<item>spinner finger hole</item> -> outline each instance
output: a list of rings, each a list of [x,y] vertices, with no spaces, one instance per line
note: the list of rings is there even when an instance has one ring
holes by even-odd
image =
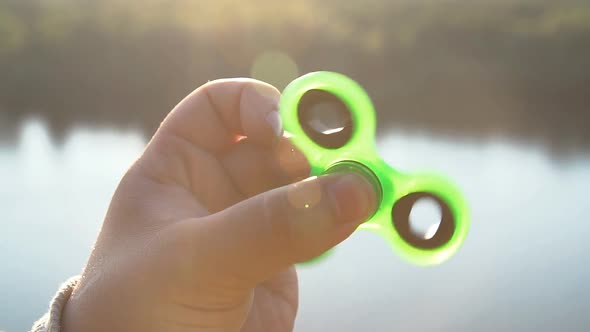
[[[322,90],[309,90],[303,95],[298,104],[297,113],[299,122],[305,134],[320,146],[329,149],[337,149],[343,146],[350,140],[353,130],[353,123],[350,111],[341,99],[329,92]]]
[[[392,213],[393,225],[403,240],[414,247],[422,249],[434,249],[442,246],[450,241],[455,231],[456,225],[455,219],[448,204],[438,197],[428,192],[415,192],[407,195],[398,200],[392,208]]]

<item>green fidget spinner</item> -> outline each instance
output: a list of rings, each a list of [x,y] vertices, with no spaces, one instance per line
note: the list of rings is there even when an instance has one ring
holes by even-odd
[[[375,139],[376,118],[371,100],[360,85],[346,76],[331,72],[312,72],[296,79],[285,88],[280,101],[280,112],[285,130],[292,135],[292,141],[305,155],[309,161],[312,175],[319,175],[343,170],[361,173],[373,183],[377,192],[379,201],[376,213],[358,228],[376,232],[386,239],[393,249],[404,258],[418,265],[432,265],[441,263],[451,257],[460,247],[466,238],[469,227],[469,212],[465,201],[458,188],[441,176],[433,174],[413,174],[405,173],[393,168],[380,158],[376,150]],[[441,221],[434,235],[427,237],[416,234],[412,229],[410,223],[410,213],[414,204],[422,198],[431,198],[441,207]],[[322,133],[312,126],[313,121],[309,121],[313,107],[326,103],[340,105],[346,112],[347,124],[336,133],[326,131]]]

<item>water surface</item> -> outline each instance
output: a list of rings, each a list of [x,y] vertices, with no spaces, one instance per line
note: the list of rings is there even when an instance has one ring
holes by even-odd
[[[465,245],[453,259],[439,267],[421,268],[405,263],[376,235],[359,231],[343,244],[323,264],[300,268],[301,301],[296,331],[558,331],[583,331],[590,323],[590,289],[587,285],[590,275],[586,253],[590,251],[587,188],[590,184],[590,156],[580,155],[565,161],[557,161],[548,156],[542,146],[522,145],[496,139],[474,142],[464,139],[429,136],[414,132],[392,132],[379,140],[379,150],[391,164],[404,169],[435,168],[454,178],[464,190],[472,207],[472,227]],[[115,187],[125,170],[140,153],[145,143],[139,132],[81,128],[73,131],[59,148],[51,144],[45,125],[38,121],[29,121],[21,129],[16,143],[0,143],[0,208],[2,215],[0,222],[0,332],[24,331],[42,314],[60,282],[80,271],[88,255]]]

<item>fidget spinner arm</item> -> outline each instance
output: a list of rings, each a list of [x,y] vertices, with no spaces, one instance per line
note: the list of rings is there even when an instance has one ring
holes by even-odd
[[[411,174],[402,172],[390,166],[378,155],[375,144],[376,117],[371,100],[361,86],[351,79],[341,74],[330,72],[315,72],[303,76],[290,83],[283,92],[280,103],[280,111],[285,130],[293,135],[292,139],[295,145],[305,154],[311,166],[312,176],[343,170],[361,173],[372,182],[377,192],[379,202],[376,212],[359,229],[371,230],[384,238],[396,252],[409,261],[419,265],[430,265],[442,263],[453,255],[460,248],[466,237],[469,227],[469,214],[466,202],[458,189],[442,176],[433,174]],[[409,218],[412,207],[420,198],[433,198],[441,208],[441,222],[435,234],[430,238],[421,237],[412,232]],[[347,111],[345,116],[347,125],[336,133],[325,135],[314,129],[310,124],[311,110],[313,106],[325,102],[340,104]]]

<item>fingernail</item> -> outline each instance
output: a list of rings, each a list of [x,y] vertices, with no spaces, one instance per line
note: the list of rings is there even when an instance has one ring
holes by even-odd
[[[281,137],[283,133],[283,128],[281,119],[279,113],[276,111],[271,111],[266,115],[265,119],[266,121],[272,129],[276,137]]]
[[[280,100],[280,92],[269,84],[257,84],[253,86],[256,93],[270,104],[273,105],[278,105]]]
[[[374,211],[376,207],[376,195],[375,190],[369,181],[361,175],[352,173],[350,174],[343,174],[333,175],[337,178],[333,182],[328,184],[328,191],[335,214],[336,223],[341,224],[346,224],[353,223],[360,224],[366,220]]]

